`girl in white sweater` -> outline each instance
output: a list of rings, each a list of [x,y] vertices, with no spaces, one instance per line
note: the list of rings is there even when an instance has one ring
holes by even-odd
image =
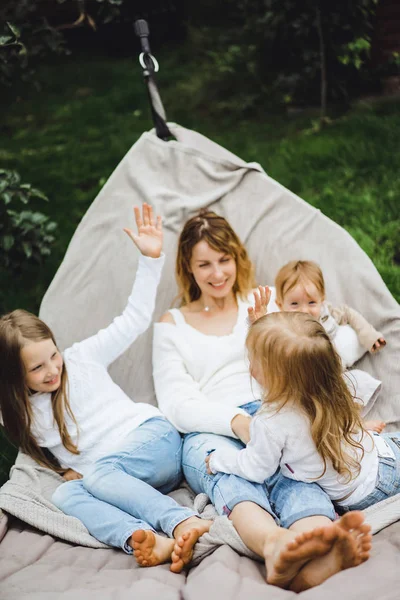
[[[367,534],[361,513],[352,514],[334,523],[335,512],[328,495],[315,483],[307,484],[285,478],[278,470],[268,481],[268,493],[264,483],[251,483],[240,477],[220,473],[214,477],[207,474],[205,458],[210,449],[240,451],[248,441],[251,415],[259,408],[261,391],[256,381],[250,379],[245,355],[246,323],[247,311],[252,306],[253,267],[242,243],[225,219],[210,211],[203,211],[186,223],[179,239],[176,272],[181,295],[181,308],[168,311],[155,326],[153,349],[153,372],[157,397],[160,408],[177,429],[185,434],[182,461],[184,474],[189,484],[196,493],[204,492],[209,496],[219,514],[229,516],[245,544],[266,561],[268,583],[299,591],[318,584],[336,572],[358,564],[367,557]]]
[[[286,479],[307,482],[317,482],[326,492],[341,512],[364,509],[379,501],[400,493],[400,433],[381,434],[368,432],[363,426],[359,408],[343,379],[341,360],[323,326],[307,313],[295,312],[271,313],[259,319],[251,326],[246,343],[249,356],[251,373],[263,388],[263,405],[253,420],[250,429],[250,440],[246,448],[238,451],[230,449],[216,450],[206,460],[210,473],[229,473],[260,483],[272,476],[279,466]]]
[[[133,554],[140,565],[149,566],[172,560],[171,570],[178,573],[191,558],[193,546],[201,534],[209,528],[210,522],[199,519],[194,512],[180,506],[166,494],[179,485],[181,477],[181,437],[155,406],[131,401],[106,371],[110,364],[119,357],[150,324],[163,263],[161,218],[154,219],[151,207],[144,203],[142,216],[135,206],[135,214],[138,233],[125,229],[141,253],[136,279],[125,310],[106,329],[60,353],[52,333],[43,321],[26,311],[16,310],[0,318],[0,405],[3,424],[11,440],[41,465],[56,470],[68,480],[57,488],[52,501],[65,513],[81,520],[93,536],[105,543]],[[58,467],[45,455],[44,447],[57,459]],[[156,531],[164,531],[170,538],[159,536]],[[175,543],[179,548],[179,558],[174,553]]]

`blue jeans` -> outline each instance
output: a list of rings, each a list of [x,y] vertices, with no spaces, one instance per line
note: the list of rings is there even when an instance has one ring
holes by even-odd
[[[66,482],[57,488],[52,498],[53,503],[66,514],[78,518],[95,538],[111,546],[120,547],[127,553],[133,553],[127,542],[133,532],[139,529],[162,531],[172,538],[174,528],[184,520],[197,514],[193,511],[183,507],[166,494],[178,486],[182,478],[181,465],[182,441],[180,435],[165,418],[157,417],[144,422],[128,436],[122,450],[96,461],[83,479]]]
[[[400,432],[380,434],[394,452],[395,458],[379,457],[379,462],[378,473],[375,488],[372,492],[361,501],[351,505],[345,506],[341,506],[339,510],[345,512],[352,510],[362,510],[385,499],[400,493]]]
[[[206,493],[215,507],[218,514],[229,515],[236,504],[245,501],[253,502],[265,509],[281,526],[287,528],[300,519],[318,515],[334,520],[336,515],[331,500],[317,483],[305,483],[292,480],[283,476],[279,470],[263,484],[253,483],[235,475],[219,473],[215,475],[209,475],[206,469],[205,458],[209,450],[232,447],[243,450],[244,444],[240,441],[229,437],[208,433],[191,433],[185,435],[184,440],[182,460],[183,471],[186,479],[191,488],[197,493]],[[254,415],[260,406],[261,401],[253,401],[242,406],[250,415]]]

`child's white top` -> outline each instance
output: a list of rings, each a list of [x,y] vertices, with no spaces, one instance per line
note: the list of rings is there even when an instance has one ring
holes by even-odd
[[[360,474],[348,483],[343,482],[342,478],[328,461],[325,474],[321,477],[323,470],[323,462],[317,451],[311,436],[309,418],[294,407],[285,406],[278,413],[271,408],[256,415],[252,420],[250,428],[250,441],[244,450],[231,449],[217,450],[210,455],[210,467],[213,473],[222,472],[237,475],[251,481],[261,483],[274,474],[279,466],[283,475],[289,478],[309,483],[315,481],[323,488],[332,500],[344,505],[348,505],[356,503],[372,492],[375,486],[378,470],[378,449],[380,454],[388,448],[383,438],[377,435],[364,434],[362,442],[365,452],[361,460],[361,452],[354,449],[354,455],[361,466]]]
[[[34,416],[32,432],[40,446],[48,448],[58,460],[62,467],[72,468],[83,474],[93,462],[122,448],[127,435],[145,421],[153,417],[162,416],[158,409],[148,404],[133,402],[111,378],[107,370],[110,364],[117,359],[150,324],[154,308],[157,288],[164,262],[164,255],[157,259],[141,256],[133,288],[126,307],[122,315],[114,319],[111,325],[91,337],[68,348],[63,354],[69,382],[69,403],[78,424],[78,432],[73,421],[65,414],[68,432],[80,451],[79,455],[71,454],[62,444],[58,428],[53,419],[50,393],[34,394],[31,398]]]
[[[176,428],[183,433],[196,432],[207,432],[234,437],[230,424],[234,416],[247,413],[237,407],[260,397],[260,389],[257,383],[249,374],[249,368],[245,346],[245,340],[248,332],[247,315],[247,308],[253,305],[254,299],[251,294],[245,302],[238,298],[238,318],[231,334],[223,336],[206,335],[186,323],[183,313],[176,308],[170,311],[175,321],[175,325],[168,323],[157,323],[154,327],[153,354],[153,376],[158,403],[161,410]],[[269,307],[274,304],[273,299]]]

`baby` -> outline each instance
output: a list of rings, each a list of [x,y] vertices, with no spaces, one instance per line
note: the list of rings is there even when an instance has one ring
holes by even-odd
[[[335,308],[326,300],[324,278],[320,268],[314,261],[290,261],[279,270],[275,280],[276,296],[276,304],[280,311],[289,312],[301,312],[309,314],[321,323],[330,338],[342,360],[343,367],[348,368],[367,351],[374,353],[379,351],[387,344],[381,333],[374,329],[360,313],[345,305]],[[265,312],[269,300],[270,294],[268,289],[259,288],[259,294],[255,293],[255,308],[249,310],[249,319],[252,323]],[[384,429],[386,423],[379,421],[365,421],[364,426],[379,433]]]

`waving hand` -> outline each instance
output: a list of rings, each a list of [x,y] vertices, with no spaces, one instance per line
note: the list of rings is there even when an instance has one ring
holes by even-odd
[[[248,307],[248,319],[251,325],[252,324],[267,313],[267,309],[269,301],[271,296],[271,292],[268,286],[259,286],[258,289],[253,291],[255,302],[254,308],[252,307]]]
[[[154,258],[158,258],[161,253],[163,237],[161,216],[157,216],[155,221],[152,207],[146,203],[143,203],[142,216],[140,212],[140,208],[135,206],[134,211],[137,228],[137,235],[130,228],[124,228],[125,231],[135,244],[143,255]]]

